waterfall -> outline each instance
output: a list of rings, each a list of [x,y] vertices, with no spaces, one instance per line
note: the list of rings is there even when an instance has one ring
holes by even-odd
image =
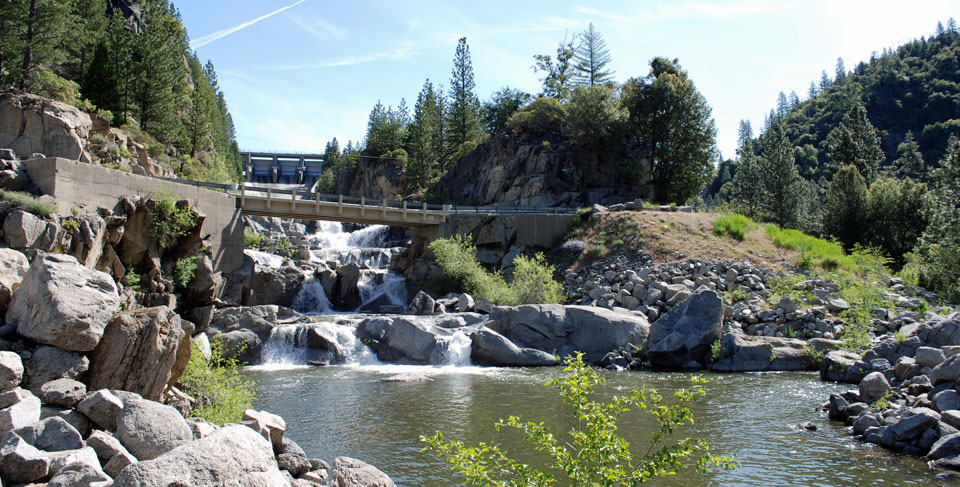
[[[297,310],[302,310],[306,312],[319,314],[328,313],[332,310],[331,304],[324,288],[321,282],[313,278],[309,278],[304,283],[293,303],[293,308]]]
[[[298,365],[305,365],[307,361],[307,349],[302,346],[302,340],[300,340],[301,326],[295,325],[278,325],[272,329],[270,335],[264,344],[261,354],[261,365],[279,365],[283,366]]]
[[[438,337],[438,349],[430,356],[431,362],[435,365],[460,367],[472,365],[470,360],[471,350],[471,340],[461,331],[457,331],[450,335],[445,337]]]

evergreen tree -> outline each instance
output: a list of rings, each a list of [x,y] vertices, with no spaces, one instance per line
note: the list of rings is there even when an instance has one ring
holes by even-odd
[[[800,105],[800,100],[798,95],[795,91],[791,91],[790,95],[789,96],[789,110],[793,110],[795,108]]]
[[[759,219],[763,195],[762,188],[761,169],[754,148],[752,140],[747,139],[740,148],[740,162],[732,180],[731,197],[740,211],[753,219]]]
[[[108,18],[106,14],[106,6],[104,0],[72,0],[71,16],[73,20],[72,27],[65,32],[65,38],[63,44],[67,50],[67,57],[62,66],[62,71],[65,77],[75,80],[81,85],[83,84],[88,66],[92,60],[94,52],[103,37],[103,33],[107,26]]]
[[[864,238],[867,228],[867,183],[855,165],[848,164],[841,167],[836,173],[827,188],[823,220],[824,232],[837,238],[843,243],[846,248],[850,248],[856,243],[864,242]]]
[[[607,85],[578,86],[573,92],[566,106],[567,115],[564,130],[566,137],[581,146],[592,150],[612,146],[611,142],[615,136],[622,136],[622,127],[628,116],[627,110],[620,105],[613,86]]]
[[[532,98],[529,94],[507,87],[505,87],[494,93],[489,101],[484,103],[482,111],[484,127],[487,133],[492,136],[501,135],[505,132],[507,122],[511,116],[524,106],[530,102]]]
[[[958,28],[956,20],[952,17],[950,17],[946,25],[946,31],[950,33],[954,34],[958,33]]]
[[[448,123],[449,105],[444,88],[442,84],[438,84],[435,90],[436,102],[435,114],[434,115],[437,121],[437,126],[433,133],[434,141],[433,147],[437,150],[438,156],[438,172],[443,173],[449,166],[453,155],[453,151],[448,141],[448,135],[450,128]]]
[[[810,85],[808,89],[808,98],[812,99],[816,97],[819,93],[818,87],[817,86],[815,82],[811,81]]]
[[[385,107],[379,100],[371,111],[368,120],[368,125],[365,143],[365,152],[369,155],[378,157],[401,147],[405,138],[407,126],[404,122],[402,115],[391,107]]]
[[[219,110],[217,106],[216,95],[195,53],[188,58],[188,62],[194,86],[189,97],[189,103],[184,114],[184,119],[189,139],[190,156],[196,158],[199,152],[213,148],[212,131],[213,120],[219,116]]]
[[[838,85],[843,84],[846,80],[847,75],[843,60],[842,58],[838,57],[835,69],[835,73],[834,84]]]
[[[926,228],[927,222],[924,211],[927,189],[925,184],[915,182],[909,178],[899,180],[888,177],[881,177],[869,186],[867,198],[867,216],[868,228],[867,235],[871,244],[879,246],[892,258],[896,268],[901,268],[905,262],[905,254],[913,249]]]
[[[414,108],[413,119],[409,129],[409,161],[404,177],[408,192],[415,192],[426,187],[428,183],[439,170],[440,154],[440,149],[437,145],[440,120],[438,114],[437,97],[432,84],[428,78],[419,94]]]
[[[907,131],[904,141],[897,146],[897,158],[894,162],[894,165],[900,173],[904,176],[921,180],[925,180],[926,176],[926,168],[918,145],[914,138],[912,131]]]
[[[853,164],[869,184],[877,177],[878,171],[884,157],[876,130],[870,122],[867,115],[866,109],[862,103],[856,103],[844,116],[840,124],[826,137],[827,156],[834,170],[845,164]]]
[[[572,87],[574,74],[573,60],[576,49],[573,44],[576,40],[576,36],[569,40],[564,39],[557,47],[555,60],[549,55],[534,55],[535,63],[533,67],[535,72],[544,72],[545,74],[541,81],[543,88],[541,96],[563,100],[567,98]]]
[[[785,94],[783,91],[780,91],[778,96],[776,108],[776,119],[785,119],[789,111],[789,103]]]
[[[475,86],[473,69],[469,49],[465,37],[459,39],[454,59],[450,83],[450,106],[448,115],[449,141],[452,150],[458,150],[465,142],[475,140],[480,134],[479,101],[475,93]]]
[[[107,22],[104,34],[95,48],[81,87],[81,95],[99,108],[109,110],[113,113],[113,125],[124,125],[131,109],[133,82],[132,60],[133,54],[132,48],[134,34],[128,31],[122,16],[115,15]]]
[[[754,136],[752,127],[750,121],[745,119],[741,119],[739,123],[738,130],[738,138],[737,149],[738,153],[741,152],[744,146],[753,139]]]
[[[960,299],[960,210],[960,140],[953,135],[948,142],[947,150],[940,162],[940,167],[932,173],[935,180],[928,203],[927,212],[929,223],[921,239],[917,252],[917,258],[921,259],[920,284],[945,294],[948,299]]]
[[[629,128],[649,150],[652,164],[651,183],[656,190],[656,200],[661,201],[670,201],[681,204],[701,189],[711,176],[716,152],[715,140],[716,134],[711,108],[685,72],[680,67],[678,61],[657,57],[652,60],[650,73],[645,78],[633,78],[624,85],[621,101],[629,111]]]
[[[54,64],[62,61],[64,53],[60,47],[60,42],[66,31],[71,28],[75,19],[70,14],[70,3],[60,0],[12,0],[10,5],[2,7],[20,11],[20,15],[13,18],[22,19],[22,24],[13,27],[21,33],[19,46],[21,61],[19,68],[18,86],[21,92],[30,92],[33,86],[33,73],[46,64]]]
[[[935,32],[935,36],[939,36],[943,35],[945,31],[943,25],[941,21],[938,21],[936,27]]]
[[[188,48],[186,34],[179,19],[179,14],[167,0],[154,0],[144,8],[142,32],[133,37],[133,100],[140,126],[162,141],[168,142],[181,149],[187,147],[189,143],[182,125],[179,124],[178,109],[184,105],[188,93],[186,68],[184,58]]]
[[[800,218],[803,197],[805,192],[804,183],[797,170],[794,157],[794,148],[786,134],[782,123],[775,123],[766,136],[763,153],[759,160],[760,178],[760,191],[762,195],[762,209],[766,219],[775,223],[781,228],[795,228]]]
[[[613,71],[607,70],[607,66],[611,61],[611,57],[601,34],[595,30],[591,22],[587,30],[580,35],[580,42],[573,54],[576,84],[583,86],[590,86],[607,83],[612,80]]]
[[[818,88],[818,93],[824,93],[832,86],[832,82],[825,70],[821,73],[821,77]]]

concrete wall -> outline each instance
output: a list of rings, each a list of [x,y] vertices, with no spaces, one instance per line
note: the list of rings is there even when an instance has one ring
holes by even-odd
[[[548,248],[554,245],[556,241],[568,232],[576,215],[570,214],[462,214],[454,216],[449,216],[449,222],[439,227],[416,228],[413,236],[430,240],[442,237],[446,238],[456,234],[483,233],[493,238],[503,231],[504,236],[515,233],[515,239],[511,242],[503,242],[507,244],[534,246],[544,248]]]
[[[176,198],[188,200],[205,218],[201,230],[203,236],[210,242],[212,257],[216,270],[228,273],[240,268],[243,260],[243,221],[233,196],[197,187],[190,184],[167,181],[60,158],[48,158],[24,162],[31,180],[43,193],[55,197],[60,215],[70,215],[73,206],[79,206],[91,211],[99,207],[114,208],[121,197],[128,196],[146,197],[164,192]]]

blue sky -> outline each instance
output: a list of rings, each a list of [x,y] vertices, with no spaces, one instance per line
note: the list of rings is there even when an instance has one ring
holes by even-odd
[[[552,54],[565,35],[581,32],[591,21],[607,42],[617,82],[648,73],[650,59],[656,56],[677,58],[712,107],[718,130],[718,145],[725,157],[733,157],[739,119],[749,119],[757,131],[781,90],[805,97],[809,84],[825,69],[832,77],[837,57],[842,57],[848,69],[878,51],[933,32],[937,22],[960,16],[956,0],[872,1],[824,0],[707,0],[586,2],[581,0],[448,2],[410,1],[248,0],[174,0],[201,61],[212,60],[234,119],[241,149],[321,152],[327,141],[336,136],[342,144],[363,139],[369,112],[378,100],[395,107],[403,97],[411,108],[426,78],[448,86],[457,38],[467,37],[472,57],[478,96],[483,100],[505,85],[532,93],[540,91],[539,75],[531,69],[534,54]]]

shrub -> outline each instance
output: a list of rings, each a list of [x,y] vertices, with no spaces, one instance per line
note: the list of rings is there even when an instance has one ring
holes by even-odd
[[[0,190],[0,209],[4,212],[13,209],[20,209],[41,217],[46,217],[58,212],[57,207],[51,203],[41,202],[36,200],[30,195],[26,193],[4,190]]]
[[[69,235],[75,235],[79,232],[80,224],[78,220],[72,219],[65,219],[60,222],[62,227]]]
[[[199,254],[194,256],[184,257],[177,260],[172,273],[172,277],[175,284],[182,289],[186,288],[188,284],[192,281],[195,276],[196,271],[200,258]]]
[[[745,289],[739,285],[734,288],[729,290],[724,294],[723,299],[728,305],[732,305],[738,302],[745,300],[747,297],[747,293]]]
[[[714,363],[721,359],[722,349],[722,343],[720,339],[716,339],[715,341],[711,343],[710,352],[708,359],[709,363]]]
[[[190,416],[200,418],[219,425],[240,420],[244,410],[251,408],[254,395],[253,383],[240,375],[240,361],[224,358],[224,342],[220,339],[214,339],[211,343],[211,358],[206,358],[198,347],[193,347],[186,369],[178,382],[180,389],[198,400],[198,405],[191,411]]]
[[[134,291],[139,292],[141,289],[141,276],[137,274],[133,265],[127,267],[126,274],[124,275],[123,282],[124,286]]]
[[[808,343],[803,346],[802,350],[803,354],[810,358],[811,364],[814,368],[819,369],[822,363],[824,353],[817,350],[817,348],[813,346]]]
[[[708,444],[704,440],[687,438],[674,442],[664,441],[685,423],[693,423],[692,409],[686,404],[706,394],[702,387],[706,380],[694,376],[690,389],[679,389],[674,395],[678,403],[670,406],[662,405],[663,396],[651,389],[633,390],[626,396],[617,396],[607,403],[598,402],[591,397],[596,387],[604,384],[604,379],[582,362],[582,353],[570,358],[562,376],[545,384],[557,388],[564,404],[570,406],[577,425],[570,432],[569,438],[557,436],[542,422],[523,422],[519,417],[511,416],[496,423],[496,429],[507,428],[523,433],[525,442],[531,444],[533,449],[549,456],[550,470],[543,471],[513,459],[496,444],[481,443],[475,447],[469,447],[458,441],[445,441],[441,432],[419,438],[429,445],[423,449],[447,458],[451,465],[451,470],[465,477],[464,485],[518,487],[554,485],[557,481],[555,474],[563,474],[571,485],[607,487],[637,485],[659,475],[672,475],[691,465],[700,473],[710,472],[712,467],[736,468],[737,464],[731,458],[711,455]],[[627,440],[617,434],[617,422],[620,416],[633,408],[648,411],[660,425],[648,442],[649,446],[645,454],[636,459]]]
[[[518,304],[526,304],[530,303],[541,304],[563,303],[565,296],[563,285],[553,279],[554,268],[546,262],[543,253],[538,253],[532,259],[522,255],[518,256],[514,261],[515,267],[514,278],[510,285],[517,295]]]
[[[249,229],[244,229],[244,245],[246,248],[257,249],[257,250],[262,249],[263,245],[264,238],[262,234]]]
[[[496,304],[513,304],[517,303],[517,297],[509,287],[500,272],[490,273],[484,270],[475,257],[476,249],[466,238],[460,235],[456,235],[448,239],[437,239],[430,243],[428,249],[436,255],[436,261],[444,273],[460,285],[463,290],[471,294],[478,299],[487,299]]]
[[[715,219],[713,232],[718,236],[729,235],[740,241],[743,241],[747,232],[757,225],[749,218],[743,215],[734,213],[720,216]]]
[[[538,132],[560,133],[564,126],[566,118],[566,109],[557,99],[541,97],[515,113],[510,117],[507,123],[508,130],[512,132],[522,132],[527,130]]]
[[[199,215],[187,204],[178,203],[174,198],[168,195],[162,194],[150,200],[149,208],[151,219],[148,235],[156,239],[161,248],[167,248],[173,245],[180,237],[185,235],[196,226]]]

